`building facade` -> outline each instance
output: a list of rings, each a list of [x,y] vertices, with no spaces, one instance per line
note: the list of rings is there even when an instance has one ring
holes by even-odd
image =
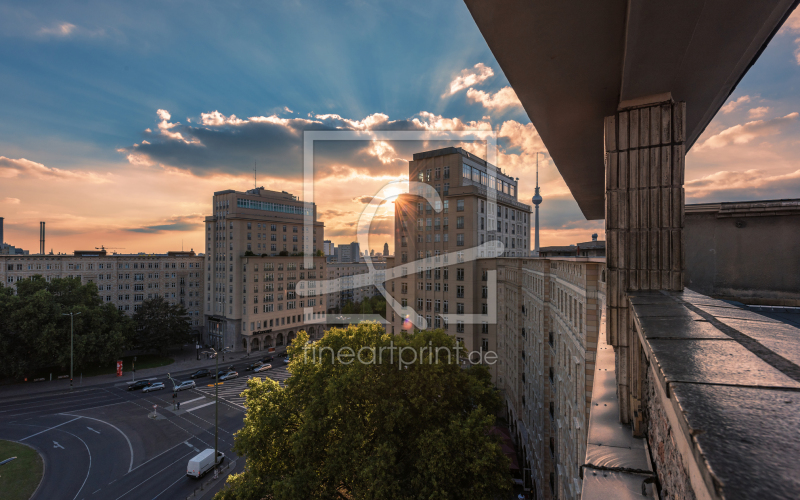
[[[497,351],[498,355],[496,384],[505,398],[506,416],[520,456],[526,486],[533,490],[537,499],[580,499],[581,483],[580,467],[586,455],[588,422],[591,405],[596,352],[602,313],[605,303],[605,263],[603,258],[558,258],[497,259],[498,295]]]
[[[315,334],[325,318],[325,298],[317,296],[301,299],[297,286],[300,281],[324,279],[325,259],[321,254],[325,225],[317,220],[316,205],[303,202],[289,193],[266,190],[262,187],[242,192],[227,190],[213,193],[213,215],[206,217],[206,243],[205,322],[209,340],[217,347],[231,347],[235,350],[281,349],[307,324],[315,326]]]
[[[403,314],[398,314],[389,306],[386,313],[390,331],[397,332],[409,325],[404,322],[412,316],[428,328],[440,328],[464,343],[468,351],[495,350],[495,326],[491,316],[494,305],[490,299],[491,280],[496,267],[495,260],[486,258],[503,255],[521,257],[529,255],[530,207],[517,201],[517,181],[480,158],[459,148],[445,148],[416,154],[409,164],[409,178],[422,184],[422,191],[399,196],[395,203],[395,256],[387,259],[388,291],[403,308]],[[435,190],[441,199],[433,207],[423,196],[432,195]],[[489,244],[497,241],[503,242],[504,252]]]
[[[375,271],[369,275],[370,267],[365,263],[330,262],[327,266],[327,277],[329,281],[338,279],[340,284],[339,290],[327,294],[327,313],[339,313],[348,302],[359,303],[366,299],[380,294],[377,286],[385,281],[386,263],[373,261],[372,264]]]
[[[94,283],[102,300],[115,305],[120,310],[132,315],[139,308],[144,300],[161,297],[173,304],[183,304],[188,312],[193,331],[202,341],[204,328],[202,312],[204,272],[203,268],[204,254],[196,255],[194,251],[169,252],[165,254],[108,254],[105,250],[95,251],[75,251],[73,255],[62,254],[36,255],[0,255],[0,278],[5,286],[16,287],[17,282],[41,274],[48,282],[54,278],[79,278],[83,284]]]

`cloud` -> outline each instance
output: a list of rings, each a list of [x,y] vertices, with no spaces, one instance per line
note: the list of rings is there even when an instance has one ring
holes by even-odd
[[[40,28],[36,33],[38,35],[42,37],[66,38],[78,36],[89,37],[105,36],[105,30],[101,29],[93,30],[77,26],[74,24],[67,22],[57,22],[49,26]]]
[[[763,170],[755,169],[741,171],[720,171],[701,178],[685,182],[686,198],[695,202],[704,201],[723,201],[791,198],[795,198],[800,190],[800,169],[793,172],[776,175],[768,175]]]
[[[795,9],[793,13],[789,17],[779,31],[780,34],[795,34],[800,33],[800,9]],[[794,41],[796,48],[794,52],[795,59],[798,65],[800,65],[800,38],[796,38]]]
[[[467,98],[472,102],[478,103],[482,104],[485,108],[498,111],[509,107],[522,106],[514,91],[510,86],[506,86],[497,92],[493,94],[471,88],[467,92]]]
[[[486,66],[482,63],[478,63],[471,69],[464,69],[450,82],[448,91],[443,94],[442,98],[452,95],[466,88],[481,84],[489,78],[495,75],[491,67]]]
[[[373,198],[373,196],[359,196],[361,197],[356,197],[351,200],[356,203],[367,204],[371,202]]]
[[[740,145],[745,144],[759,137],[778,134],[783,128],[792,123],[800,116],[796,111],[783,117],[767,120],[758,120],[736,125],[728,128],[717,134],[712,136],[694,149],[701,151],[709,149],[716,149],[730,145]]]
[[[732,112],[741,105],[745,103],[750,102],[750,96],[744,95],[735,100],[730,101],[719,110],[724,114],[728,114]]]
[[[760,118],[764,116],[769,112],[770,108],[768,107],[755,107],[757,108],[753,108],[748,111],[748,116],[751,118]]]
[[[110,182],[109,174],[101,175],[91,172],[67,170],[49,167],[42,164],[25,159],[26,158],[14,159],[0,156],[0,178],[11,178],[23,176],[41,179],[51,179],[74,180],[86,181],[94,183],[101,183]]]
[[[186,215],[173,217],[155,224],[132,228],[124,229],[127,231],[139,233],[158,233],[170,231],[194,231],[203,227],[203,216],[199,214],[194,214],[190,215]]]
[[[20,199],[17,198],[7,197],[2,200],[0,200],[0,203],[13,205],[18,204],[20,204]]]

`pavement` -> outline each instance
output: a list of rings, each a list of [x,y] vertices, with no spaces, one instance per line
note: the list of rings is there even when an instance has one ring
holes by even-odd
[[[175,409],[171,389],[144,393],[140,391],[127,391],[127,381],[121,385],[117,377],[94,377],[72,391],[60,381],[57,388],[51,384],[20,384],[29,390],[20,394],[16,386],[0,387],[0,438],[25,443],[35,448],[42,455],[45,466],[44,478],[32,499],[107,499],[116,500],[139,499],[210,499],[223,485],[228,474],[242,472],[245,461],[232,451],[234,433],[242,427],[245,409],[241,395],[249,378],[266,376],[282,383],[289,375],[282,362],[274,363],[274,369],[256,374],[244,371],[244,366],[267,353],[259,352],[247,357],[233,353],[233,359],[226,355],[225,364],[235,366],[241,377],[219,383],[219,401],[214,399],[214,385],[210,378],[196,379],[197,388],[178,393],[180,410]],[[222,471],[217,481],[211,473],[199,480],[185,475],[188,459],[204,449],[214,447],[215,413],[217,409],[219,422],[218,445],[231,467]],[[177,379],[202,367],[214,367],[215,361],[203,359],[199,362],[184,361],[169,366],[137,372],[137,378],[154,378],[170,386],[164,375],[168,369]],[[50,390],[39,391],[31,390],[48,385]]]

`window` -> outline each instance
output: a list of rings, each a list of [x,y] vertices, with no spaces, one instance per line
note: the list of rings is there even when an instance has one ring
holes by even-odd
[[[457,246],[464,246],[464,235],[463,233],[459,233],[458,235],[457,233]]]
[[[464,298],[464,286],[457,286],[457,298]]]
[[[463,212],[464,210],[464,200],[462,199],[458,200],[457,201],[457,211],[459,212]]]
[[[443,174],[444,179],[449,179],[450,177],[450,168],[449,166],[445,166],[444,169],[444,176]]]
[[[457,321],[456,328],[456,332],[459,333],[464,333],[464,325],[463,321]],[[463,343],[463,338],[457,338],[458,343]]]
[[[465,274],[464,269],[465,268],[457,268],[457,278],[456,276],[457,281],[464,281]]]
[[[462,216],[458,216],[457,218],[456,229],[463,229],[464,227],[464,217]]]

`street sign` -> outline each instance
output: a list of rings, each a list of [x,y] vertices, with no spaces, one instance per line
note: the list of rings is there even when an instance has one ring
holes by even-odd
[[[122,360],[118,360],[117,363],[117,375],[118,377],[122,376],[123,372],[123,362]]]

